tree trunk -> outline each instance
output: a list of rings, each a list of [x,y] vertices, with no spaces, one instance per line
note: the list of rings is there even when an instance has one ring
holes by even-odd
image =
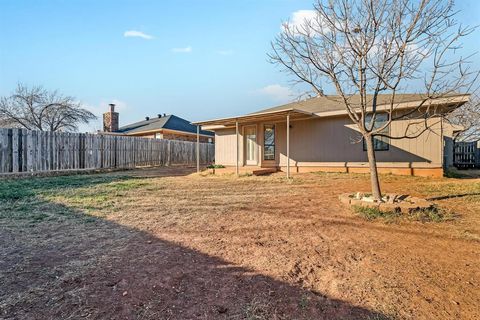
[[[367,148],[367,153],[369,165],[371,181],[372,194],[375,200],[381,201],[381,192],[379,180],[378,176],[377,167],[374,148],[373,140],[373,136],[369,135],[370,136],[364,136]]]

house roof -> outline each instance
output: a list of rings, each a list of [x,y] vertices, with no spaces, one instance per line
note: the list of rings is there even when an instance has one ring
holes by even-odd
[[[265,109],[252,113],[234,117],[196,122],[194,123],[207,127],[212,130],[223,127],[232,125],[237,121],[240,123],[255,120],[274,120],[274,117],[278,118],[287,114],[293,115],[298,118],[313,117],[323,117],[347,114],[344,104],[340,96],[333,95],[331,96],[316,97],[301,101],[294,102],[283,105]],[[420,94],[397,94],[394,100],[395,108],[413,108],[417,106],[416,102],[423,101],[427,96]],[[432,99],[427,103],[436,105],[447,104],[456,104],[460,105],[468,101],[469,95],[461,94],[447,94],[440,98]],[[391,94],[377,95],[377,104],[378,110],[387,110],[391,102]],[[360,96],[356,95],[349,98],[349,102],[354,106],[360,102]],[[367,102],[372,102],[373,95],[367,95]]]
[[[178,117],[174,115],[166,115],[168,116],[156,117],[152,118],[127,125],[121,127],[114,133],[132,134],[144,132],[151,132],[159,130],[165,129],[184,132],[192,134],[197,134],[197,126],[182,118]],[[210,136],[214,136],[214,133],[210,131],[201,130],[199,134]]]
[[[320,96],[301,101],[291,103],[275,107],[264,109],[251,114],[257,114],[275,111],[281,111],[292,108],[315,114],[319,113],[345,110],[345,106],[341,97],[336,95],[330,96]],[[395,104],[399,104],[424,100],[427,96],[420,94],[396,94],[394,101]],[[387,105],[391,103],[391,94],[381,94],[377,96],[377,106]],[[349,98],[349,101],[353,106],[360,105],[360,95],[354,95]],[[452,98],[454,97],[463,96],[463,94],[450,94],[442,96],[442,98]],[[373,95],[367,95],[367,101],[371,102],[373,98]]]

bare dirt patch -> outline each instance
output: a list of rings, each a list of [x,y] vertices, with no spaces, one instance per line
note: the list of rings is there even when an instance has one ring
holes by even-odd
[[[455,220],[438,223],[424,223],[413,221],[366,221],[338,202],[339,193],[368,189],[368,177],[361,175],[333,174],[299,174],[289,183],[279,174],[268,177],[246,177],[242,178],[188,175],[189,170],[161,170],[157,169],[97,175],[47,178],[0,182],[0,318],[13,319],[354,319],[479,319],[480,291],[480,180],[434,179],[384,176],[384,192],[403,193],[407,187],[410,194],[426,198],[455,213]]]

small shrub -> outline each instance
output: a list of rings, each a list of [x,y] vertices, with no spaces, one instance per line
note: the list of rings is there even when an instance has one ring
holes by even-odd
[[[211,164],[206,167],[209,169],[215,169],[224,168],[226,167],[220,164]]]

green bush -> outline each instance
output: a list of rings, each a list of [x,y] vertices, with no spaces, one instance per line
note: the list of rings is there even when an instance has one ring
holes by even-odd
[[[226,167],[220,164],[212,164],[206,167],[209,169],[215,169],[224,168]]]

